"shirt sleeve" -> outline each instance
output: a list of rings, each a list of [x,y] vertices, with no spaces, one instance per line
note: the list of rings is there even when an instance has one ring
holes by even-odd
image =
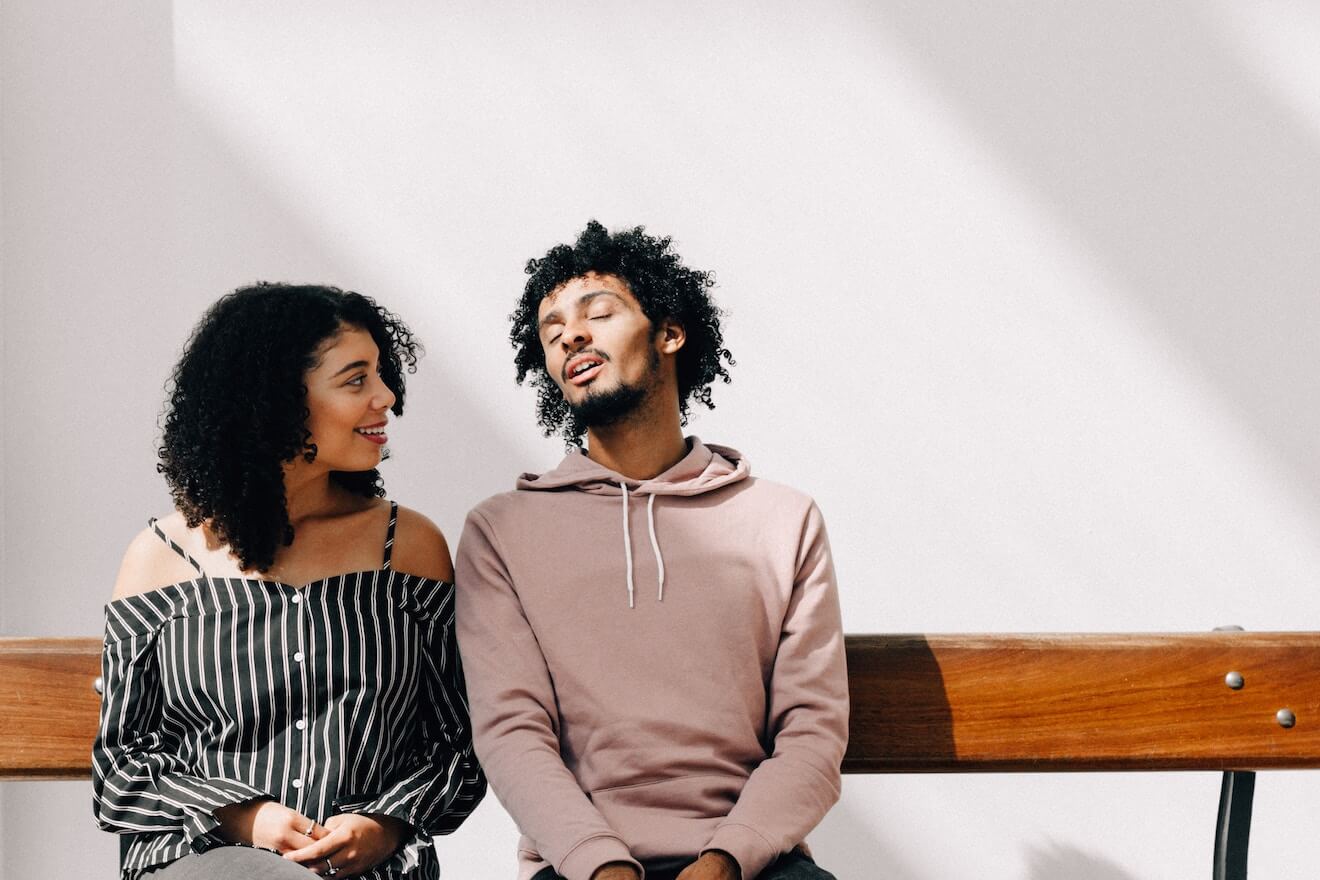
[[[627,862],[640,868],[622,837],[613,829],[585,795],[561,758],[557,731],[559,723],[554,690],[549,671],[508,572],[493,527],[476,510],[468,517],[456,557],[459,645],[468,677],[476,748],[496,794],[524,834],[533,841],[539,852],[565,880],[587,880],[598,867],[609,862]]]
[[[107,625],[102,664],[103,696],[99,731],[93,745],[93,771],[94,813],[101,829],[118,833],[183,832],[195,851],[203,851],[218,841],[211,834],[220,824],[214,813],[222,807],[272,795],[234,779],[198,776],[172,749],[162,728],[160,710],[160,672],[156,655],[156,628],[149,620],[150,605],[123,600],[107,610]]]
[[[773,737],[773,751],[751,774],[736,803],[703,850],[723,850],[739,863],[743,878],[755,878],[775,857],[802,842],[840,796],[840,766],[847,744],[849,702],[843,632],[833,565],[822,515],[813,503],[808,511],[800,542],[797,571],[768,689],[768,728]]]
[[[335,804],[341,812],[384,814],[405,821],[426,835],[443,835],[454,831],[482,800],[486,790],[486,780],[473,749],[464,677],[454,633],[454,591],[448,588],[442,604],[430,618],[423,653],[423,705],[426,712],[414,759],[406,764],[404,773],[381,793],[369,798],[349,798]]]

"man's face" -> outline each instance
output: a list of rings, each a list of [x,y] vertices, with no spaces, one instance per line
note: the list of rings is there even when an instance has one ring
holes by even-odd
[[[542,300],[538,312],[540,337],[545,357],[546,370],[583,423],[590,427],[615,422],[635,409],[662,381],[660,354],[676,352],[682,341],[672,344],[672,324],[667,322],[660,329],[654,328],[624,280],[614,275],[592,273],[566,281]]]

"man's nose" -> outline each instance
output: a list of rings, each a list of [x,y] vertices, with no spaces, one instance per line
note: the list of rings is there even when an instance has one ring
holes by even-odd
[[[561,337],[561,342],[567,351],[574,352],[579,350],[589,344],[591,340],[589,329],[584,322],[576,322],[566,326]]]

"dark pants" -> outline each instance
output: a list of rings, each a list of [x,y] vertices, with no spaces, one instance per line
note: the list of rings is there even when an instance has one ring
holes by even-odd
[[[811,858],[796,850],[781,856],[764,869],[756,878],[743,878],[743,880],[837,880],[832,874],[817,866]],[[647,860],[642,862],[646,872],[646,880],[674,880],[682,870],[694,862],[694,858]],[[552,868],[548,867],[538,872],[531,880],[564,880]]]

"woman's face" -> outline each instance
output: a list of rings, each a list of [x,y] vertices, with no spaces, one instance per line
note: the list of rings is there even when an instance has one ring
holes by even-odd
[[[380,462],[387,438],[385,430],[390,408],[396,397],[379,376],[379,350],[369,333],[356,326],[342,325],[338,334],[326,340],[318,351],[319,363],[306,374],[307,428],[317,449],[315,463],[337,471],[363,471],[376,467]]]

